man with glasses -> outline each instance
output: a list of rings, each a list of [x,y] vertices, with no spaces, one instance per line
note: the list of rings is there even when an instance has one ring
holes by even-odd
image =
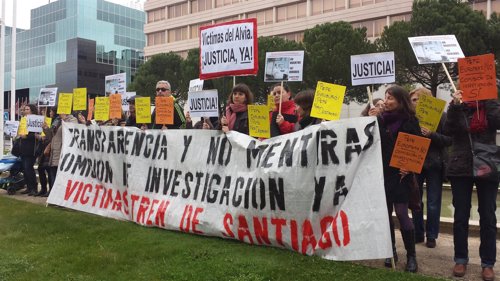
[[[149,127],[152,129],[166,129],[164,128],[173,129],[179,129],[185,122],[185,118],[183,110],[181,106],[176,102],[174,96],[174,102],[174,117],[173,124],[165,125],[160,124],[156,124],[155,120],[156,112],[156,108],[152,115],[152,125]],[[156,87],[156,97],[167,97],[172,96],[171,86],[169,82],[164,80],[162,80],[157,82]]]

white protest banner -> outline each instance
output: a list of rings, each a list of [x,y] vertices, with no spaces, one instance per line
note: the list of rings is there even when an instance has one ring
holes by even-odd
[[[27,115],[27,128],[28,132],[33,132],[40,133],[43,131],[42,127],[45,122],[45,116],[41,115]]]
[[[203,91],[204,80],[198,79],[192,79],[194,80],[190,80],[189,87],[188,93],[189,92]]]
[[[257,26],[256,19],[253,18],[200,27],[200,79],[208,79],[233,75],[256,75],[258,71]]]
[[[63,146],[56,181],[47,203],[118,219],[132,221],[142,225],[191,233],[239,240],[246,243],[286,248],[301,253],[336,260],[380,259],[392,256],[387,210],[384,187],[379,129],[375,116],[327,122],[293,133],[261,141],[233,131],[225,134],[215,130],[142,130],[132,127],[97,127],[67,123],[63,123]]]
[[[438,63],[457,62],[458,58],[463,58],[464,55],[456,38],[455,35],[438,35],[432,36],[409,37],[408,39],[410,43],[419,64],[429,64]]]
[[[394,52],[384,52],[382,53],[374,53],[351,56],[351,76],[352,86],[376,84],[395,83],[395,65]]]
[[[136,96],[136,92],[127,92],[123,95],[122,96],[122,110],[126,112],[129,111],[129,103],[128,101],[131,97]]]
[[[266,55],[265,73],[264,80],[266,82],[295,81],[303,81],[303,71],[304,51],[285,51],[283,52],[267,52]]]
[[[38,102],[38,106],[43,107],[52,107],[56,105],[57,96],[57,92],[58,88],[41,88],[40,91]]]
[[[5,121],[4,129],[4,133],[9,136],[14,137],[18,136],[17,135],[18,130],[19,126],[19,121],[12,121],[6,120],[8,121]]]
[[[188,107],[191,117],[218,117],[219,112],[218,103],[218,94],[217,90],[204,90],[206,91],[190,92],[188,94]]]
[[[105,95],[108,96],[112,94],[120,94],[123,96],[126,92],[126,73],[119,73],[121,74],[117,74],[105,76]]]

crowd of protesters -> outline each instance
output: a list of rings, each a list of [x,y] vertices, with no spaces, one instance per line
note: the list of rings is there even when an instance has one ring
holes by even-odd
[[[380,131],[385,189],[394,261],[398,262],[395,233],[392,212],[396,213],[407,257],[405,271],[417,272],[418,266],[414,244],[424,242],[428,248],[436,248],[439,231],[442,185],[446,177],[450,180],[453,194],[454,218],[453,232],[455,253],[453,275],[459,277],[465,276],[468,260],[468,229],[473,185],[477,187],[481,235],[480,254],[483,280],[494,280],[493,266],[496,260],[496,199],[499,181],[486,181],[472,177],[472,157],[471,146],[476,142],[495,145],[496,130],[500,129],[500,104],[495,100],[462,102],[462,91],[456,91],[448,108],[448,115],[443,114],[435,133],[420,126],[414,110],[421,95],[432,96],[431,92],[423,87],[409,92],[399,86],[392,86],[386,90],[384,99],[375,99],[362,111],[362,116],[377,116]],[[32,133],[22,136],[22,160],[27,188],[22,193],[34,196],[47,196],[53,186],[57,171],[58,162],[62,147],[62,122],[91,124],[80,112],[75,119],[73,115],[55,114],[55,109],[50,108],[44,115],[52,117],[52,124],[43,126],[44,136]],[[225,133],[233,131],[249,135],[248,105],[254,104],[254,95],[246,84],[236,84],[227,98],[227,105],[220,118],[203,118],[194,125],[189,112],[185,114],[178,102],[174,100],[174,122],[170,125],[155,124],[154,113],[151,125],[136,123],[135,97],[129,98],[129,113],[121,119],[112,119],[97,125],[132,126],[142,129],[200,129],[221,130]],[[310,116],[315,94],[313,90],[304,90],[294,95],[287,85],[277,84],[272,87],[275,106],[269,113],[271,137],[291,133],[322,122],[323,120]],[[422,171],[419,175],[389,165],[399,131],[431,139],[430,147]],[[426,185],[427,219],[424,225],[423,208],[412,209],[412,219],[409,215],[411,187],[417,185],[421,202],[424,181]],[[156,96],[172,96],[172,90],[169,81],[159,81],[156,86]],[[21,115],[37,114],[37,106],[27,105],[22,108]],[[41,189],[38,191],[34,167],[37,161]],[[387,258],[385,265],[390,267],[393,261]],[[36,150],[42,150],[38,156]]]

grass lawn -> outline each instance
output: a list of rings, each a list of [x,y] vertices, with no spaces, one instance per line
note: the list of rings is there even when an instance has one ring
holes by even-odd
[[[45,207],[0,196],[0,280],[207,280],[400,280],[436,280],[418,275],[382,269],[374,269],[347,262],[334,262],[315,257],[304,256],[287,250],[268,247],[251,246],[235,241],[209,237],[198,236],[152,228],[143,227],[130,222],[119,221],[55,207]]]

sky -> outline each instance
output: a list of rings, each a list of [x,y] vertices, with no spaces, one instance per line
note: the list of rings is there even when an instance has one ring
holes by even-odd
[[[26,29],[30,28],[30,10],[48,4],[50,0],[17,0],[17,27],[19,28]],[[5,10],[6,26],[12,26],[13,16],[13,0],[0,0],[0,5],[1,1],[5,1]],[[137,0],[107,0],[108,2],[112,2],[126,6],[131,6],[128,4]],[[51,0],[50,2],[55,2],[55,0]],[[141,0],[142,4],[145,0]],[[1,10],[1,5],[0,6],[0,12]],[[84,1],[86,0],[79,0]],[[0,16],[1,19],[1,13]]]

